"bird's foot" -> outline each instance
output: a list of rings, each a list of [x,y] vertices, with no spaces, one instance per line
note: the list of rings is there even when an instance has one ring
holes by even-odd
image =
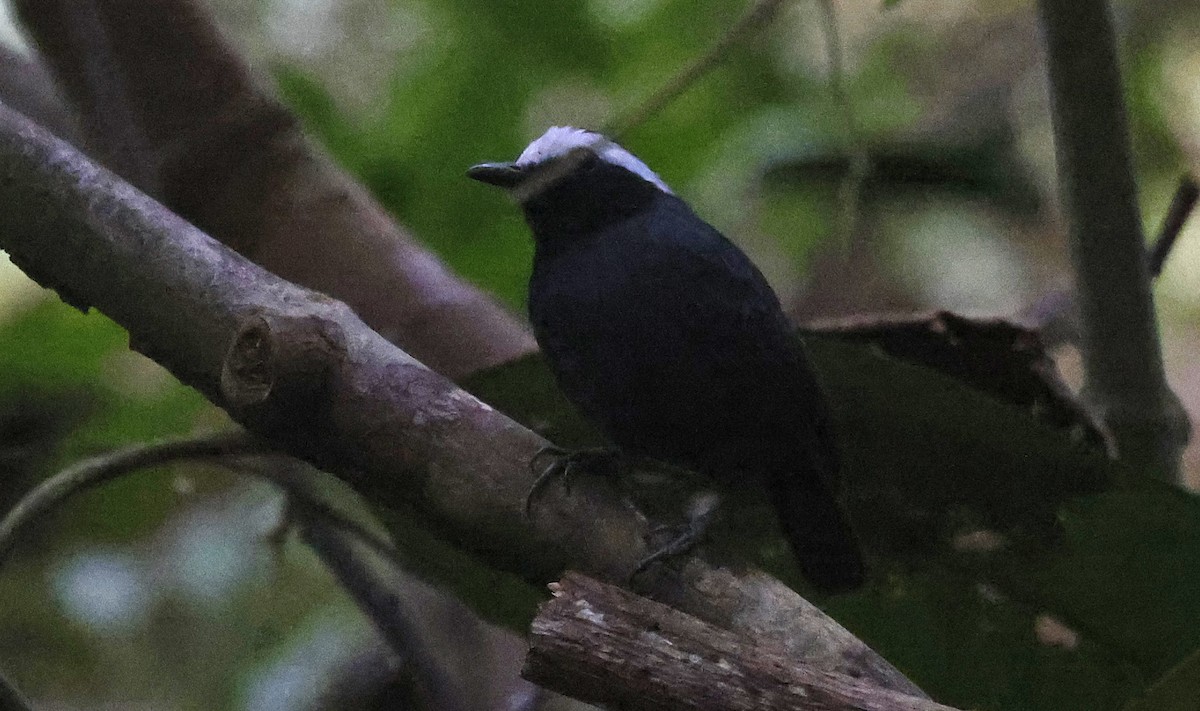
[[[617,449],[600,447],[575,450],[567,450],[550,444],[538,451],[530,461],[530,469],[536,476],[526,495],[523,509],[526,516],[530,516],[533,500],[550,481],[557,478],[562,480],[565,488],[569,489],[569,478],[579,472],[610,474],[619,472],[623,459],[621,454]],[[553,461],[539,471],[539,462],[547,456],[552,457]]]
[[[631,579],[647,571],[652,564],[689,553],[703,537],[716,516],[720,502],[720,498],[708,491],[694,497],[690,503],[688,513],[688,520],[682,524],[656,526],[651,533],[655,538],[662,534],[669,534],[673,537],[664,545],[642,559],[632,573]]]

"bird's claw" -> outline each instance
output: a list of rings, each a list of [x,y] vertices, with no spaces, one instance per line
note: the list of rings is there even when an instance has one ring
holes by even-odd
[[[630,575],[631,579],[636,577],[647,571],[652,564],[679,556],[691,551],[704,533],[704,528],[690,522],[680,525],[665,525],[656,527],[653,532],[658,533],[673,531],[675,535],[668,543],[643,558]]]
[[[665,545],[651,553],[642,559],[631,574],[630,579],[644,573],[652,564],[690,552],[706,533],[716,515],[720,498],[708,492],[703,492],[693,498],[689,505],[688,520],[681,524],[662,524],[654,526],[651,530],[651,536],[658,537],[663,534],[669,534],[673,536]]]
[[[529,466],[535,478],[526,495],[523,510],[526,517],[530,516],[533,500],[551,480],[561,478],[565,487],[569,490],[568,479],[578,471],[595,471],[612,467],[620,458],[618,451],[608,448],[594,448],[574,450],[567,450],[553,445],[549,445],[539,450],[531,459]],[[539,471],[538,463],[546,455],[555,457],[553,461]]]

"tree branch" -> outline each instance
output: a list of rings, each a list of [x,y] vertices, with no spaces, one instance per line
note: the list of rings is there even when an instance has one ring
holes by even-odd
[[[738,711],[788,709],[835,711],[887,709],[891,711],[955,711],[950,707],[885,689],[842,674],[833,673],[791,660],[781,649],[715,627],[682,612],[573,572],[552,586],[554,599],[543,605],[532,626],[529,652],[522,675],[540,685],[588,702],[637,711],[684,711],[691,708],[712,711]]]
[[[1165,380],[1136,193],[1124,102],[1108,6],[1104,0],[1039,0],[1048,58],[1062,200],[1068,221],[1082,326],[1082,347],[1086,376],[1084,395],[1116,438],[1120,456],[1173,480],[1178,478],[1180,453],[1189,430],[1185,414]]]
[[[25,271],[78,306],[94,305],[130,331],[131,346],[156,360],[273,445],[344,479],[367,497],[385,519],[417,571],[450,587],[475,609],[496,619],[499,586],[551,580],[568,565],[610,580],[626,580],[647,552],[650,524],[603,480],[580,481],[569,496],[543,496],[531,521],[522,514],[523,498],[534,477],[526,465],[547,442],[428,369],[370,329],[342,304],[289,283],[243,259],[15,112],[0,106],[0,203],[0,244]],[[797,657],[914,694],[920,690],[869,648],[781,583],[753,570],[740,576],[688,558],[679,574],[663,570],[646,582],[658,598],[720,626],[776,642]],[[514,626],[527,620],[510,610],[504,621]]]
[[[307,511],[302,503],[298,503],[294,512],[302,538],[317,554],[325,565],[347,592],[415,678],[417,690],[427,707],[444,711],[464,711],[469,708],[464,697],[461,680],[455,678],[439,663],[426,644],[425,635],[415,621],[420,615],[388,580],[383,570],[370,562],[364,555],[353,535],[325,519],[322,513]]]
[[[216,238],[283,278],[341,299],[377,331],[441,373],[455,379],[537,349],[526,326],[479,289],[462,281],[391,219],[377,202],[304,135],[297,119],[264,88],[194,0],[17,0],[18,13],[80,114],[87,146],[103,163]]]
[[[46,69],[36,60],[0,48],[0,101],[20,110],[67,141],[79,145],[84,145],[76,118],[54,86]],[[0,526],[0,565],[4,560],[7,547],[17,533],[5,525],[19,526],[38,518],[44,506],[53,506],[77,484],[83,487],[101,484],[111,475],[120,474],[111,467],[92,468],[90,479],[83,482],[77,479],[68,484],[65,479],[73,479],[72,473],[79,473],[79,466],[74,466],[61,477],[56,477],[25,497],[21,506],[11,512]],[[329,689],[330,698],[319,702],[327,707],[343,707],[339,700],[344,693],[366,693],[365,686],[384,685],[390,673],[398,674],[397,664],[377,639],[361,640],[362,649],[338,680],[337,689]],[[410,294],[387,291],[392,286],[390,281],[355,280],[352,275],[342,274],[349,281],[329,290],[344,293],[350,288],[363,299],[377,301],[389,316],[401,318],[421,304],[395,303],[396,296],[405,297]],[[373,550],[395,554],[394,544],[388,540],[383,549],[378,539],[371,536],[372,531],[360,526],[354,527],[355,522],[326,507],[318,510],[325,538],[351,536],[372,546]],[[470,348],[456,354],[457,364],[447,363],[434,357],[438,364],[451,371],[470,372],[491,364],[496,355],[494,349]],[[304,203],[313,195],[285,195],[288,190],[295,191],[298,184],[286,180],[275,193],[284,205],[271,216],[289,215],[293,211],[304,209]],[[159,456],[192,458],[185,450],[191,444],[185,443],[181,450],[175,442],[163,447],[152,444],[136,448],[136,452],[128,453],[135,459],[156,455],[146,450],[154,450]],[[432,290],[426,294],[435,303],[443,303],[451,322],[464,316],[455,294],[438,294],[440,287],[431,282],[424,285]],[[371,225],[359,226],[353,236],[347,233],[339,236],[354,239],[355,243],[348,251],[355,253],[362,249],[357,239],[361,233],[373,234],[384,221]],[[455,642],[480,654],[483,640],[464,638],[459,634]],[[453,328],[444,331],[440,336],[460,340],[468,328],[457,322]],[[287,484],[279,476],[271,477],[279,458],[273,458],[269,465],[258,470],[279,485]],[[229,145],[209,145],[204,149],[210,153],[230,153]],[[115,136],[95,130],[91,134],[102,142],[114,143]],[[251,383],[251,388],[241,395],[252,397],[263,390],[264,383]],[[101,54],[85,52],[80,61],[96,62],[104,56],[102,47]],[[87,76],[101,83],[114,79],[103,72]],[[439,691],[449,686],[429,681],[421,686]],[[528,683],[516,679],[515,669],[506,675],[523,687]],[[371,268],[386,269],[396,268],[396,264],[387,265],[377,262]],[[489,681],[503,688],[506,682],[493,675]],[[437,353],[430,344],[419,348],[426,353]],[[485,318],[479,323],[485,327],[498,325]],[[306,503],[306,511],[318,505],[311,500]],[[413,338],[424,342],[427,336],[417,333]],[[402,269],[397,279],[404,279],[409,272]],[[125,464],[138,468],[137,462],[126,459]],[[82,48],[70,47],[65,51],[79,53]],[[186,40],[186,36],[174,36],[170,40]],[[423,328],[431,329],[437,326],[432,321]],[[475,336],[487,340],[489,334],[481,333]],[[54,491],[46,491],[46,485],[57,486]],[[235,180],[246,180],[245,175],[237,174]],[[521,335],[523,326],[511,331]],[[120,127],[101,122],[112,130]],[[193,442],[199,447],[205,447],[205,442]],[[108,454],[108,463],[112,464],[112,454]],[[289,495],[295,497],[295,491],[289,489]],[[61,25],[53,31],[64,31]],[[277,161],[269,161],[269,165],[277,165]],[[462,629],[462,621],[454,627]],[[318,220],[313,220],[314,225],[320,226]],[[244,466],[247,460],[238,460]],[[339,237],[331,232],[329,237]],[[320,215],[325,220],[326,213]]]
[[[260,440],[240,431],[199,438],[172,440],[126,448],[83,460],[43,481],[0,520],[0,569],[19,540],[21,531],[61,505],[68,497],[146,468],[184,461],[214,460],[261,477],[277,485],[286,495],[292,517],[306,543],[312,548],[372,622],[393,651],[414,672],[419,690],[434,708],[455,711],[467,708],[457,681],[427,652],[426,632],[412,621],[418,618],[396,591],[395,579],[384,574],[389,565],[395,576],[404,570],[391,542],[333,508],[313,484],[321,473],[296,460],[278,456]],[[373,565],[360,548],[361,544],[382,557],[381,565]],[[248,458],[267,458],[262,466],[254,466]]]
[[[1164,218],[1157,237],[1148,255],[1148,268],[1152,277],[1159,277],[1167,259],[1178,237],[1191,214],[1200,196],[1200,187],[1191,175],[1185,175],[1180,180]]]
[[[235,432],[199,439],[167,440],[156,444],[135,446],[111,452],[79,462],[42,482],[19,501],[0,521],[0,568],[4,564],[12,550],[18,542],[21,530],[34,523],[58,507],[70,496],[97,487],[134,471],[182,460],[211,460],[247,456],[260,456],[271,453],[265,443],[242,432]]]
[[[851,249],[859,223],[863,187],[872,169],[871,158],[846,84],[844,52],[835,4],[833,0],[820,0],[817,4],[821,14],[828,66],[827,83],[835,106],[839,113],[844,129],[844,151],[847,162],[847,167],[837,191],[838,208],[836,217],[837,223],[835,235],[842,249],[847,252]]]
[[[727,58],[731,49],[752,33],[770,24],[784,4],[782,0],[755,0],[743,15],[702,54],[687,64],[645,100],[611,122],[603,132],[619,141],[623,135],[639,126],[666,107]]]

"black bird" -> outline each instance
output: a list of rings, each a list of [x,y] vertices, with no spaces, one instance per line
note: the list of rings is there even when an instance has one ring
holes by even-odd
[[[643,162],[601,134],[569,127],[553,127],[527,147],[515,162],[478,164],[467,172],[471,178],[510,190],[520,204],[536,241],[528,307],[535,334],[562,391],[622,451],[691,468],[726,487],[765,486],[804,574],[819,589],[829,592],[849,590],[864,581],[864,566],[855,536],[837,499],[838,454],[822,392],[774,292],[744,253],[699,217]]]

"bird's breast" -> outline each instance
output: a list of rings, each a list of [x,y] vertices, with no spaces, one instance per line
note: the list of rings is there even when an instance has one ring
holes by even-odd
[[[753,421],[753,414],[740,411],[753,406],[754,392],[772,378],[763,375],[782,364],[764,359],[760,335],[747,330],[744,308],[735,295],[723,296],[727,283],[697,283],[683,261],[651,243],[634,248],[615,239],[607,244],[596,242],[537,261],[530,291],[530,315],[538,340],[562,390],[586,416],[620,446],[667,459],[689,461],[730,417]]]

